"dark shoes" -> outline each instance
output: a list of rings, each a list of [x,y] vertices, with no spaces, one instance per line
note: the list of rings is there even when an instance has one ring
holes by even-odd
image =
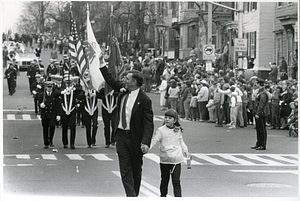
[[[89,144],[87,148],[91,148],[91,144],[90,146]]]
[[[258,147],[257,146],[256,150],[266,150],[266,148],[262,146]]]
[[[253,149],[257,149],[258,147],[259,146],[256,146],[252,147],[249,148]]]
[[[111,146],[107,145],[106,144],[105,148],[109,148]]]
[[[217,125],[214,126],[216,127],[223,127],[223,125],[221,125],[217,124]]]
[[[50,143],[50,147],[54,147],[53,143]]]
[[[68,146],[66,145],[64,145],[63,148],[68,148]]]
[[[44,149],[48,149],[49,147],[49,145],[45,145],[44,148]]]
[[[75,149],[75,146],[73,145],[71,145],[71,149]]]

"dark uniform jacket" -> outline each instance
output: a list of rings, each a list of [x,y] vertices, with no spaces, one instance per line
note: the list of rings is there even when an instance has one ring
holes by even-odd
[[[52,91],[50,96],[48,96],[47,92],[43,93],[39,95],[39,101],[40,103],[44,102],[45,106],[45,108],[41,108],[41,117],[42,119],[49,118],[54,118],[61,115],[61,108],[59,105],[59,99],[57,95]]]
[[[41,72],[40,71],[36,66],[32,66],[32,65],[28,67],[27,72],[27,76],[30,76],[30,78],[35,78],[35,75]]]
[[[255,100],[254,114],[255,115],[257,115],[261,117],[265,117],[270,115],[270,110],[268,96],[264,88],[263,88],[259,89],[259,90]]]

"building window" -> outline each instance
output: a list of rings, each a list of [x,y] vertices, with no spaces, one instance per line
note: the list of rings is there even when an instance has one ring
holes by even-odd
[[[176,45],[176,37],[177,35],[176,30],[172,29],[170,29],[169,34],[169,49],[171,50],[175,49]]]
[[[243,7],[243,11],[244,13],[248,13],[249,11],[249,2],[244,2]]]
[[[194,9],[195,7],[195,3],[193,2],[188,2],[188,9]]]
[[[278,7],[282,7],[283,6],[283,2],[278,2],[277,5]]]
[[[256,58],[256,32],[250,32],[246,34],[247,36],[246,35],[247,39],[247,49],[248,51],[247,56],[254,59]]]
[[[188,36],[188,42],[187,46],[188,48],[192,48],[192,46],[196,44],[196,38],[198,35],[198,30],[196,26],[195,25],[193,26],[189,26],[188,29],[188,33],[187,38]]]
[[[276,63],[278,64],[280,63],[280,59],[282,56],[282,35],[278,35],[277,37],[276,50]]]
[[[171,2],[172,16],[172,18],[174,18],[178,17],[177,13],[178,9],[178,2]]]
[[[249,11],[253,11],[257,10],[257,2],[250,2],[250,6]]]
[[[294,2],[288,2],[288,5],[293,5]]]
[[[292,30],[289,29],[287,32],[288,41],[287,45],[288,45],[287,49],[288,47],[288,56],[287,61],[288,65],[291,65],[293,60],[293,47],[294,39]]]

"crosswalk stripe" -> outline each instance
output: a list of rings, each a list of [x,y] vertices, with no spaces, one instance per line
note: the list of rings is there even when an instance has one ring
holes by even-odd
[[[17,114],[18,119],[16,118],[16,114],[6,114],[6,118],[2,119],[5,120],[33,120],[33,121],[37,120],[41,120],[41,119],[40,115],[35,115],[25,114],[19,115],[22,117],[18,117],[18,116]],[[154,117],[154,121],[164,121],[164,116],[155,115]],[[103,121],[103,120],[102,116],[98,116],[97,120],[99,121]],[[183,119],[181,119],[181,121],[186,122],[190,122],[190,121]]]
[[[43,159],[48,160],[57,160],[56,156],[53,154],[41,154]]]
[[[71,160],[86,160],[79,155],[79,154],[66,154],[67,157]]]
[[[26,154],[24,155],[16,155],[16,158],[19,159],[30,159],[30,155]]]
[[[219,156],[226,159],[231,160],[240,164],[247,165],[255,165],[257,164],[241,159],[236,157],[228,154],[220,154]]]
[[[191,165],[221,165],[232,166],[236,165],[249,166],[288,166],[292,167],[298,165],[297,154],[234,154],[236,153],[230,154],[208,154],[192,153],[192,158]],[[101,161],[113,161],[117,159],[110,154],[62,154],[70,160],[87,160],[91,159],[86,156],[90,156],[95,159]],[[39,159],[41,158],[45,160],[57,160],[61,159],[60,155],[54,154],[40,154],[41,157],[36,156],[36,154],[32,156],[28,154],[11,154],[7,155],[3,155],[3,158],[14,157],[17,159],[26,160],[35,159]],[[143,156],[147,159],[159,164],[161,159],[157,153],[148,153]],[[242,156],[242,159],[236,156]],[[290,158],[294,158],[295,156],[295,160]],[[186,161],[183,163],[186,164]]]
[[[15,120],[16,119],[14,114],[7,114],[7,120]]]
[[[104,154],[88,154],[86,155],[91,155],[92,156],[96,159],[102,161],[112,161],[114,160],[108,157]]]
[[[296,160],[291,160],[281,156],[277,155],[269,155],[267,156],[278,160],[279,160],[294,164],[298,164],[298,161]]]
[[[141,181],[140,192],[141,192],[146,195],[150,197],[158,197],[160,194],[160,190],[157,188],[148,183],[143,180]],[[121,178],[121,176],[119,171],[112,171],[113,175],[114,174],[120,178]],[[171,197],[173,196],[167,195],[167,197]]]
[[[298,170],[229,170],[232,172],[249,173],[282,173],[280,174],[285,173],[289,173],[298,175]]]
[[[193,154],[193,156],[197,157],[197,158],[205,160],[216,165],[230,165],[232,164],[226,163],[224,162],[217,159],[216,159],[204,154]]]
[[[271,160],[262,158],[258,156],[251,154],[245,154],[245,157],[259,161],[267,164],[272,166],[273,165],[282,165],[282,164]]]
[[[27,114],[22,114],[23,121],[24,120],[31,120],[31,116]]]

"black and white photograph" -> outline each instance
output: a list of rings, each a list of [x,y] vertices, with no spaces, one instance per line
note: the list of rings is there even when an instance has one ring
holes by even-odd
[[[0,109],[1,167],[0,200],[7,201],[16,200],[35,201],[101,200],[130,200],[132,196],[141,199],[161,199],[174,200],[180,197],[184,200],[232,200],[295,201],[299,199],[298,140],[298,35],[299,1],[289,1],[155,1],[43,1],[1,0],[1,39],[2,49],[1,62],[3,79],[1,89]]]

